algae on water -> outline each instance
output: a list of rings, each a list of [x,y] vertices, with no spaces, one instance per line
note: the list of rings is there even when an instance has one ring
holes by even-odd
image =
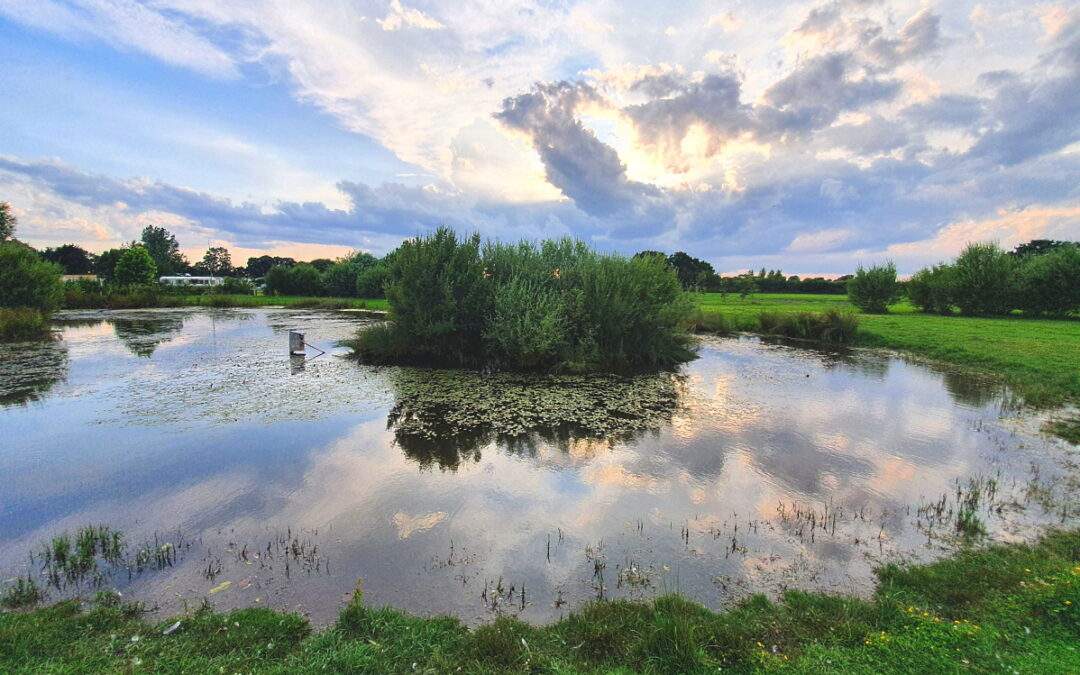
[[[539,438],[559,445],[580,437],[615,442],[629,440],[669,422],[678,405],[683,384],[681,376],[668,373],[631,376],[601,375],[531,375],[451,370],[401,369],[392,376],[396,401],[388,417],[388,426],[405,452],[425,465],[434,461],[442,467],[456,467],[463,457],[479,458],[478,449],[497,440],[512,450],[526,450]]]

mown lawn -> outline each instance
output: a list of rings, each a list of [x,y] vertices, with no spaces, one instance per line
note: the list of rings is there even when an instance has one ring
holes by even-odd
[[[675,673],[731,671],[903,673],[958,672],[1051,673],[1080,672],[1080,531],[1051,533],[1035,546],[1001,545],[966,552],[927,566],[885,568],[879,571],[879,588],[871,600],[789,591],[776,603],[758,595],[720,614],[676,596],[663,597],[650,604],[614,601],[592,604],[554,624],[537,628],[507,617],[471,631],[452,618],[418,618],[393,610],[364,607],[360,594],[342,612],[336,625],[315,634],[301,617],[260,608],[220,614],[207,610],[150,624],[141,619],[137,609],[107,595],[84,607],[69,601],[38,610],[0,614],[0,673],[58,672],[642,672]]]
[[[1025,397],[1028,404],[1053,405],[1080,400],[1080,320],[1058,320],[1026,319],[1021,317],[987,318],[930,315],[916,312],[910,304],[903,302],[890,308],[890,313],[885,315],[860,314],[856,344],[897,349],[964,366],[999,374]],[[703,312],[720,314],[730,317],[736,326],[745,325],[762,312],[820,312],[831,308],[856,311],[843,295],[775,294],[754,294],[743,300],[737,296],[708,293],[694,296]]]

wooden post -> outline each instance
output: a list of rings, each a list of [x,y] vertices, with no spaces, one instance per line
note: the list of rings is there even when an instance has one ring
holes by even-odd
[[[290,355],[299,354],[305,354],[305,345],[304,334],[294,331],[289,331],[289,351]]]

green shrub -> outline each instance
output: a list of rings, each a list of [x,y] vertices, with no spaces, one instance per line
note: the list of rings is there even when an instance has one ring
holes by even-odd
[[[763,334],[818,341],[835,344],[844,344],[850,342],[856,334],[859,319],[855,314],[834,309],[830,309],[824,312],[762,312],[758,317],[758,330]]]
[[[157,282],[157,267],[149,253],[144,247],[137,245],[125,250],[116,262],[113,274],[116,283],[123,285],[134,285],[151,284]]]
[[[375,264],[365,268],[360,272],[356,279],[356,296],[363,298],[381,298],[385,297],[385,285],[389,277],[389,264],[383,261],[380,261]]]
[[[61,268],[57,265],[43,261],[31,248],[16,242],[0,243],[0,307],[7,308],[26,307],[48,312],[58,307],[63,298],[63,289],[60,278]]]
[[[865,268],[860,265],[855,274],[848,282],[847,288],[849,300],[862,311],[870,313],[886,313],[889,305],[898,300],[900,288],[896,276],[896,269],[892,261],[884,264]]]
[[[994,243],[968,244],[953,265],[953,286],[954,301],[964,315],[1006,315],[1013,307],[1016,296],[1015,281],[1015,260]]]
[[[0,308],[0,341],[9,342],[37,340],[47,337],[51,334],[48,318],[44,313],[37,309],[31,308]]]
[[[317,296],[325,294],[322,276],[316,267],[308,263],[299,263],[291,266],[275,266],[268,271],[266,278],[266,289],[268,294],[275,295],[288,295]]]
[[[923,269],[914,274],[907,284],[908,297],[912,304],[924,312],[947,315],[952,313],[954,276],[952,267],[946,264],[940,264],[932,267]]]
[[[233,294],[252,295],[254,292],[254,285],[250,280],[239,277],[226,277],[221,285],[217,288],[218,292],[225,294]]]
[[[362,267],[354,262],[337,262],[329,267],[323,274],[322,282],[327,295],[334,297],[353,297],[357,295],[357,283]]]
[[[490,242],[481,249],[479,236],[461,240],[445,227],[431,236],[404,243],[391,260],[386,287],[393,325],[360,334],[354,346],[362,357],[379,362],[403,361],[514,370],[628,370],[670,367],[692,357],[687,332],[692,306],[673,271],[663,259],[651,257],[628,259],[621,256],[596,254],[581,242],[567,240],[509,245]]]
[[[1039,314],[1060,315],[1080,311],[1080,244],[1060,247],[1041,255],[1032,255],[1025,257],[1019,265],[1017,287],[1017,306],[1027,314]]]

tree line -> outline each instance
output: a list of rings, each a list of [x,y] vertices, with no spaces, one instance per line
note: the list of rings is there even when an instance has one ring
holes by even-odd
[[[653,250],[637,252],[634,257],[658,257],[663,259],[674,269],[683,288],[688,290],[706,292],[735,293],[744,296],[754,292],[783,293],[845,294],[847,290],[847,281],[851,275],[830,279],[818,276],[802,278],[797,275],[786,275],[779,269],[769,270],[762,268],[757,272],[750,270],[739,275],[725,276],[718,274],[710,263],[681,251],[669,255]]]
[[[1080,242],[1033,240],[1006,252],[997,243],[971,243],[953,260],[921,269],[906,282],[898,282],[895,267],[891,262],[865,268],[860,266],[848,283],[848,295],[853,304],[867,312],[883,313],[904,295],[920,311],[945,315],[960,314],[970,316],[1002,316],[1020,312],[1027,316],[1065,316],[1080,311]]]

